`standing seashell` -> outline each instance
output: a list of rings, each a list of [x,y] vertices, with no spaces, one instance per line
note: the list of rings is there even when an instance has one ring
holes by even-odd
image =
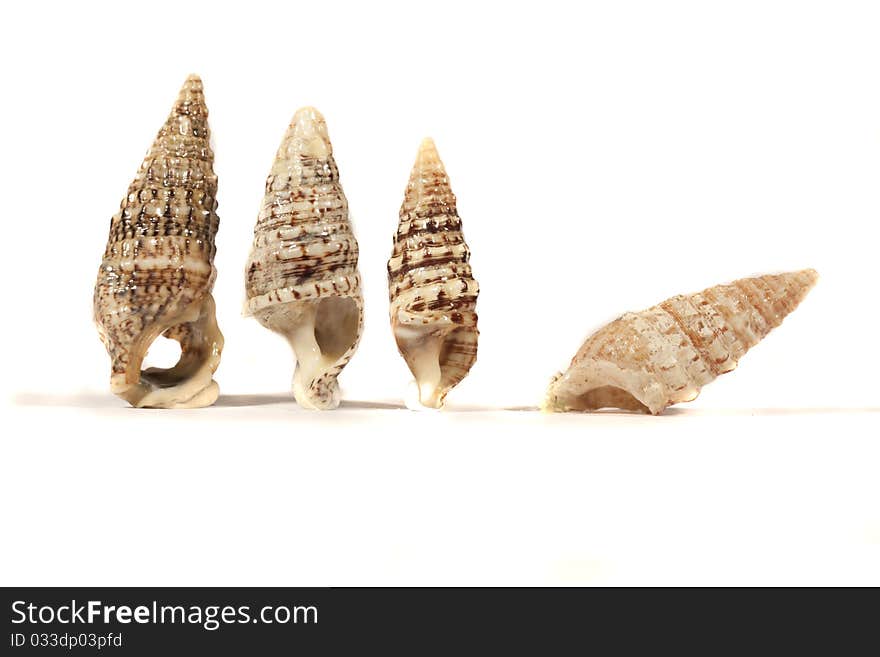
[[[286,337],[294,351],[297,362],[293,382],[294,397],[301,406],[312,409],[333,409],[340,404],[340,395],[337,377],[356,351],[363,327],[363,302],[357,265],[358,247],[349,219],[348,204],[341,185],[324,118],[315,108],[305,107],[296,112],[285,135],[266,183],[265,194],[254,232],[253,246],[246,268],[247,313],[254,316],[266,327]]]
[[[414,376],[419,389],[420,402],[427,407],[438,408],[442,406],[447,393],[465,377],[476,360],[478,334],[475,308],[479,287],[472,274],[469,262],[470,252],[465,242],[453,192],[433,141],[429,138],[422,141],[399,214],[399,223],[388,268],[391,325],[398,348]]]
[[[192,74],[186,81],[169,116],[154,141],[117,212],[111,219],[110,232],[94,293],[94,314],[98,330],[111,358],[111,391],[137,407],[175,408],[208,406],[216,400],[220,390],[212,377],[219,364],[224,340],[215,320],[215,307],[211,292],[216,275],[213,263],[218,219],[216,212],[217,178],[213,170],[213,153],[209,144],[208,114],[200,78]],[[182,353],[179,362],[170,369],[151,368],[141,372],[142,361],[152,342],[160,335],[179,341]]]
[[[776,327],[795,309],[819,278],[813,269],[796,272],[742,279],[727,285],[716,286],[695,294],[675,296],[645,311],[626,314],[607,325],[588,338],[571,362],[568,370],[555,376],[547,392],[543,409],[553,411],[586,411],[609,407],[659,414],[670,405],[695,399],[701,388],[719,375],[733,370],[742,356]]]

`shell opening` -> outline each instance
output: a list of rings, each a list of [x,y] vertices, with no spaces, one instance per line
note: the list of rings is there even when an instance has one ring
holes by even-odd
[[[203,359],[201,345],[188,343],[185,346],[183,342],[184,336],[175,334],[189,331],[190,324],[180,324],[169,329],[164,333],[156,338],[148,348],[147,354],[142,361],[139,382],[155,389],[173,388],[180,385],[196,373]],[[144,363],[154,350],[156,346],[167,355],[164,343],[171,342],[178,344],[179,356],[174,364],[170,366],[154,366],[144,367]]]
[[[219,388],[212,377],[218,366],[223,345],[223,337],[216,323],[213,299],[209,296],[202,305],[196,318],[175,324],[165,330],[159,335],[145,335],[140,349],[135,349],[126,373],[113,377],[111,384],[114,392],[136,407],[159,408],[193,408],[207,406],[213,403],[219,395]],[[150,367],[141,370],[147,352],[158,341],[157,347],[167,356],[170,350],[160,337],[179,343],[180,355],[176,363],[170,367]]]
[[[315,318],[314,335],[322,356],[335,362],[349,350],[358,338],[359,312],[357,304],[353,298],[347,297],[329,297],[321,300],[318,305]]]
[[[148,369],[171,369],[181,360],[182,352],[179,342],[161,335],[153,341],[149,347],[144,357],[142,367]]]
[[[650,413],[650,409],[625,389],[619,387],[607,385],[591,389],[582,394],[567,401],[566,405],[570,410],[583,411],[593,411],[605,408],[614,408],[645,413]]]
[[[305,304],[286,304],[263,315],[260,321],[273,330],[285,335],[294,351],[297,362],[293,383],[294,396],[301,406],[312,409],[327,409],[336,408],[341,400],[336,377],[340,360],[356,345],[359,338],[360,310],[356,299],[349,297],[327,297],[318,301]]]
[[[432,330],[404,329],[398,327],[396,334],[399,350],[404,357],[418,385],[420,404],[430,408],[438,408],[442,407],[450,387],[451,375],[450,370],[454,365],[453,361],[456,353],[456,331],[438,334]]]

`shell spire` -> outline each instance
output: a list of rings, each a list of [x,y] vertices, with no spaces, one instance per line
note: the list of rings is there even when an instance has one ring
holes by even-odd
[[[214,241],[219,222],[216,212],[217,178],[213,170],[213,153],[209,144],[208,114],[200,78],[188,76],[168,117],[158,133],[117,212],[111,219],[109,235],[94,293],[94,316],[100,335],[111,358],[111,391],[138,407],[196,407],[209,405],[215,401],[220,391],[212,376],[219,364],[224,339],[216,323],[214,302],[211,293],[216,274]],[[141,372],[142,361],[151,343],[160,335],[179,341],[182,353],[179,362],[170,369],[150,368]]]
[[[203,85],[199,75],[191,74],[187,78],[180,90],[178,96],[166,122],[159,132],[152,147],[155,151],[160,144],[164,146],[180,144],[180,137],[188,135],[203,139],[207,146],[210,135],[208,124],[208,112],[203,91]]]
[[[729,284],[712,287],[695,294],[675,296],[645,311],[625,314],[588,338],[574,357],[568,370],[555,376],[545,398],[544,409],[552,411],[581,411],[612,407],[658,414],[672,404],[689,401],[697,397],[702,387],[720,375],[732,371],[742,356],[762,339],[799,305],[819,277],[813,269],[741,279]]]
[[[419,400],[425,407],[438,408],[443,405],[447,393],[465,377],[476,360],[478,333],[475,308],[479,287],[471,272],[469,248],[465,242],[453,192],[433,140],[427,138],[422,141],[408,183],[399,215],[399,223],[388,268],[391,325],[398,348],[414,376],[419,389]]]
[[[434,211],[441,209],[450,214],[457,214],[456,198],[452,191],[444,165],[440,158],[433,139],[426,137],[421,142],[405,193],[401,211],[412,212],[420,210],[424,212],[430,209]]]
[[[363,302],[358,267],[358,246],[349,219],[348,204],[339,180],[339,174],[324,118],[314,107],[304,107],[296,112],[285,134],[266,182],[265,193],[254,231],[254,242],[245,272],[246,310],[266,327],[286,337],[295,353],[297,363],[293,381],[294,396],[302,407],[321,410],[337,408],[341,398],[337,377],[356,351],[363,325]]]

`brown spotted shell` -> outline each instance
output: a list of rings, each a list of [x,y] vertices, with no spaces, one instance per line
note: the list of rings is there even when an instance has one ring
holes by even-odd
[[[388,267],[391,327],[399,350],[418,383],[420,403],[428,407],[437,408],[443,405],[447,393],[465,377],[476,360],[478,336],[476,306],[479,287],[471,272],[469,248],[465,242],[454,196],[443,164],[431,139],[425,139],[421,145],[409,181],[399,215],[399,222]]]
[[[551,411],[585,411],[611,407],[659,414],[668,406],[696,398],[701,388],[719,375],[733,370],[742,356],[776,327],[796,308],[817,281],[816,271],[809,270],[741,279],[729,284],[712,287],[695,294],[675,296],[645,311],[626,314],[607,325],[588,338],[573,359],[568,370],[552,379],[543,407]]]
[[[213,262],[218,219],[216,212],[217,178],[213,170],[213,153],[209,144],[208,116],[201,80],[193,74],[186,80],[166,122],[157,135],[116,214],[111,219],[109,235],[94,292],[94,318],[111,359],[111,391],[138,407],[198,407],[213,404],[220,391],[212,376],[219,364],[224,339],[216,324],[214,303],[211,293],[216,274]],[[180,360],[173,368],[141,371],[142,361],[151,343],[160,335],[179,341],[182,352]]]
[[[333,409],[341,403],[337,377],[356,350],[363,328],[363,302],[358,267],[358,245],[352,230],[347,201],[341,185],[324,117],[315,108],[305,107],[296,112],[279,148],[265,187],[265,193],[254,231],[254,241],[245,271],[246,311],[268,328],[286,337],[294,351],[297,361],[293,382],[294,397],[301,406],[313,409]]]

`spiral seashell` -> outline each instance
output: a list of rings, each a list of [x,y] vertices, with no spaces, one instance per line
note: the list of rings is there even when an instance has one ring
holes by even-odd
[[[388,268],[391,326],[399,350],[414,376],[419,390],[419,400],[425,407],[438,408],[443,405],[447,393],[465,377],[476,360],[478,333],[475,308],[479,287],[471,272],[469,248],[465,242],[453,192],[433,141],[429,138],[422,141],[399,214],[399,223]]]
[[[266,183],[265,194],[255,228],[253,245],[246,269],[247,313],[253,315],[264,326],[286,337],[294,351],[297,363],[293,380],[294,397],[301,406],[312,409],[333,409],[341,403],[337,377],[356,350],[363,328],[363,302],[358,268],[358,247],[349,219],[348,204],[341,185],[324,118],[315,108],[305,107],[296,112],[285,135]]]
[[[548,411],[586,411],[609,407],[659,414],[670,405],[695,399],[703,386],[735,368],[740,358],[794,310],[818,280],[817,272],[809,270],[741,279],[729,284],[712,287],[696,294],[675,296],[645,311],[625,314],[590,336],[574,357],[567,371],[556,375],[550,385],[543,406]]]
[[[213,153],[209,144],[208,116],[201,80],[193,74],[185,82],[170,115],[156,137],[117,212],[111,219],[109,235],[94,293],[94,319],[111,359],[111,391],[136,407],[177,408],[210,406],[220,392],[212,377],[219,364],[224,340],[215,320],[215,307],[211,292],[216,275],[213,263],[218,219],[216,212],[217,178],[213,170]],[[179,362],[170,369],[150,368],[141,372],[142,361],[152,342],[160,335],[179,341],[182,353]]]

